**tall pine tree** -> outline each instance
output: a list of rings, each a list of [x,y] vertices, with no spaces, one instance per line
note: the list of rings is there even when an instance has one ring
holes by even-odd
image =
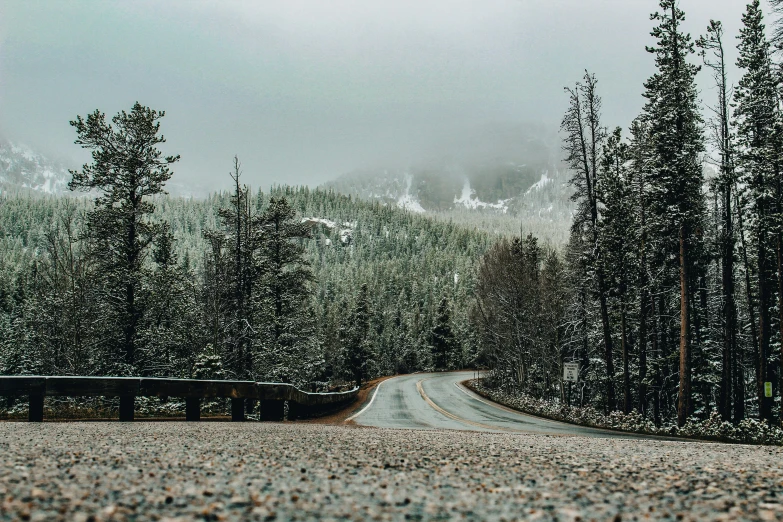
[[[99,194],[95,201],[95,209],[89,214],[88,233],[95,246],[94,254],[104,281],[107,330],[103,343],[115,344],[119,349],[118,358],[126,364],[125,370],[107,368],[107,371],[131,371],[135,370],[138,329],[144,314],[143,304],[138,300],[144,277],[144,259],[161,229],[160,225],[149,219],[155,208],[149,199],[164,192],[164,186],[171,176],[170,165],[179,160],[179,156],[164,156],[158,146],[166,141],[160,133],[160,120],[166,112],[151,109],[136,102],[130,113],[122,111],[108,122],[104,114],[98,111],[70,122],[77,132],[76,144],[92,151],[92,163],[84,165],[81,171],[71,171],[72,179],[68,185],[71,190],[96,190]],[[116,339],[112,333],[118,327],[121,336]]]
[[[676,0],[660,0],[660,11],[650,17],[658,24],[651,33],[658,43],[647,50],[655,56],[656,73],[645,83],[645,117],[649,124],[649,139],[651,143],[650,173],[649,182],[655,195],[652,213],[656,215],[658,232],[672,247],[678,259],[680,314],[678,424],[683,426],[692,412],[691,381],[691,334],[692,303],[696,258],[694,254],[700,231],[704,204],[701,189],[703,178],[700,154],[705,150],[695,81],[699,67],[688,62],[688,57],[696,52],[690,36],[682,31],[681,25],[685,17]]]
[[[773,380],[770,366],[772,326],[771,311],[773,307],[773,283],[775,279],[772,240],[775,230],[775,215],[776,211],[775,188],[780,171],[776,157],[777,146],[777,94],[770,56],[770,46],[765,35],[765,28],[759,0],[754,0],[747,6],[739,38],[737,66],[744,72],[735,93],[739,176],[745,186],[750,206],[750,224],[756,249],[759,315],[758,320],[758,347],[756,375],[756,386],[760,418],[772,420],[772,397],[765,397],[764,383]]]

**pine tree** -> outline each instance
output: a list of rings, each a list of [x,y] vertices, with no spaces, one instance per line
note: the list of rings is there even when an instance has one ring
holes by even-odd
[[[607,409],[611,411],[616,408],[612,335],[609,317],[605,264],[599,238],[599,221],[600,217],[598,188],[600,153],[606,138],[606,132],[601,123],[601,110],[602,102],[597,93],[597,79],[586,71],[583,83],[577,83],[574,88],[565,88],[571,102],[561,124],[561,130],[565,132],[564,147],[567,162],[574,173],[571,183],[576,189],[572,198],[578,205],[571,232],[581,237],[579,243],[585,246],[582,265],[589,271],[599,300],[604,350],[603,356],[606,369],[606,391]]]
[[[216,269],[226,276],[223,286],[214,297],[225,301],[219,309],[228,314],[220,320],[224,325],[226,366],[237,379],[249,379],[253,371],[253,349],[256,329],[253,297],[256,282],[262,270],[257,260],[256,252],[259,247],[258,228],[259,217],[254,214],[251,204],[250,189],[241,183],[241,165],[236,155],[233,162],[233,171],[230,176],[234,186],[230,201],[230,205],[219,209],[218,216],[221,226],[218,230],[207,230],[204,235],[212,245],[212,264],[223,264]]]
[[[730,88],[728,84],[724,46],[723,42],[724,32],[721,22],[711,20],[706,34],[697,41],[706,67],[711,70],[718,93],[718,103],[713,109],[712,138],[720,155],[717,188],[720,195],[720,250],[721,282],[722,356],[720,394],[718,405],[723,420],[727,421],[732,419],[732,406],[735,410],[734,421],[739,422],[737,400],[732,401],[733,397],[741,393],[736,384],[743,388],[741,370],[738,364],[738,334],[734,268],[736,239],[734,230],[733,201],[733,188],[736,182],[735,168],[736,146],[730,127]]]
[[[623,368],[623,411],[628,414],[632,408],[630,365],[629,312],[629,296],[633,284],[631,268],[635,263],[633,246],[635,242],[634,234],[637,229],[635,218],[635,196],[629,176],[631,172],[626,165],[629,160],[628,145],[622,142],[621,129],[617,128],[609,136],[604,147],[599,168],[601,173],[598,189],[599,199],[603,205],[603,219],[600,225],[600,239],[606,262],[607,281],[620,318],[620,340]]]
[[[203,333],[202,326],[202,317],[196,303],[196,289],[191,282],[193,274],[184,266],[180,264],[173,235],[168,224],[162,224],[152,255],[154,267],[148,271],[147,280],[142,295],[146,312],[140,336],[144,354],[143,374],[159,376],[168,375],[187,379],[191,375],[196,353],[192,347],[200,345]]]
[[[315,322],[310,302],[313,277],[309,262],[304,258],[305,250],[302,241],[311,237],[309,225],[297,219],[297,214],[285,197],[272,197],[258,221],[258,256],[261,275],[258,281],[260,322],[265,333],[263,337],[259,363],[264,376],[285,382],[306,383],[323,370],[323,360],[315,329]]]
[[[350,323],[346,326],[345,343],[345,351],[346,365],[356,386],[360,386],[368,377],[370,373],[370,364],[371,348],[368,341],[370,322],[372,314],[369,305],[368,285],[364,283],[360,288],[353,311],[350,317]]]
[[[652,314],[651,279],[649,272],[649,258],[650,240],[648,228],[648,201],[649,197],[648,174],[650,147],[647,122],[641,116],[633,121],[630,128],[631,138],[628,148],[629,164],[628,169],[632,191],[631,196],[634,200],[633,214],[636,228],[635,247],[637,266],[635,277],[638,296],[638,395],[638,411],[645,416],[648,409],[648,392],[649,388],[648,367],[650,320]],[[653,330],[653,335],[657,337],[657,332]]]
[[[449,305],[448,298],[444,296],[439,303],[437,312],[436,323],[431,332],[431,350],[435,369],[440,370],[453,369],[458,365],[455,360],[456,342],[452,331]]]
[[[153,222],[147,217],[155,211],[149,197],[164,193],[164,186],[171,176],[170,165],[179,160],[179,156],[164,156],[157,146],[166,141],[160,133],[159,121],[166,113],[147,108],[136,102],[129,114],[123,111],[107,122],[104,114],[98,111],[70,122],[77,132],[76,144],[92,151],[92,163],[84,165],[81,171],[71,171],[72,179],[69,184],[70,190],[97,190],[100,194],[95,200],[95,209],[89,214],[88,233],[95,246],[94,255],[99,267],[99,272],[105,279],[105,304],[108,314],[109,331],[120,328],[121,336],[117,341],[120,358],[131,372],[136,362],[138,328],[145,312],[138,298],[144,279],[144,258],[160,230],[159,224]],[[114,342],[111,335],[105,341]]]
[[[653,14],[651,18],[659,23],[650,34],[657,40],[657,45],[647,49],[654,56],[657,71],[645,84],[645,117],[649,124],[649,137],[652,149],[649,182],[655,196],[652,212],[657,218],[657,233],[675,242],[678,262],[680,295],[680,329],[678,409],[678,424],[683,426],[693,409],[691,390],[691,331],[693,275],[696,268],[696,257],[693,252],[701,225],[703,202],[701,187],[703,177],[700,156],[704,148],[695,79],[700,67],[687,62],[688,57],[696,52],[689,35],[680,30],[685,15],[677,6],[677,0],[660,0],[661,11]]]
[[[770,58],[770,47],[765,35],[765,28],[759,0],[754,0],[747,6],[739,38],[737,66],[744,72],[735,93],[735,112],[738,147],[738,164],[740,180],[745,184],[750,205],[751,228],[756,249],[759,312],[758,317],[758,347],[756,375],[756,385],[760,419],[772,420],[772,399],[764,396],[764,383],[773,380],[769,361],[771,354],[771,312],[773,305],[772,285],[775,278],[773,265],[771,240],[775,231],[775,186],[780,173],[777,158],[777,107],[776,86]]]

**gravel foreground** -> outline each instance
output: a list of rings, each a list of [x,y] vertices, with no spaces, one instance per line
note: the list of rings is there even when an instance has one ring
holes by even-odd
[[[777,448],[683,442],[649,441],[447,431],[407,431],[306,424],[141,422],[53,423],[34,424],[5,422],[0,424],[0,516],[5,520],[290,520],[321,519],[396,520],[467,519],[516,520],[783,520],[783,450]]]

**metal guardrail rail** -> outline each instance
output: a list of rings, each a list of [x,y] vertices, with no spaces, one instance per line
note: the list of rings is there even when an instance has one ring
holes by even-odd
[[[291,384],[244,381],[120,377],[40,376],[0,376],[0,396],[29,396],[29,421],[42,422],[44,415],[44,396],[104,396],[120,398],[119,418],[122,422],[134,420],[135,396],[184,398],[186,403],[186,421],[200,421],[200,407],[202,398],[231,398],[232,421],[245,421],[245,403],[246,399],[259,401],[259,415],[262,420],[282,420],[284,415],[284,402],[289,402],[289,418],[299,418],[318,414],[353,401],[357,397],[358,387],[346,392],[326,393],[309,393],[298,389]]]

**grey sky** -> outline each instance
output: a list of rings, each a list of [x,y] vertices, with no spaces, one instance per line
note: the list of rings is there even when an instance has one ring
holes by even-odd
[[[83,161],[67,121],[97,108],[111,116],[137,101],[168,112],[162,123],[170,151],[183,155],[175,173],[180,182],[194,182],[213,188],[225,186],[233,154],[239,154],[249,183],[266,188],[271,183],[319,183],[358,167],[411,162],[446,135],[472,133],[489,123],[539,122],[556,129],[567,102],[561,88],[579,79],[586,67],[597,74],[604,99],[605,124],[626,126],[642,107],[642,83],[652,72],[652,58],[643,48],[651,43],[649,14],[658,6],[654,0],[297,0],[231,2],[163,1],[0,0],[0,133],[66,159]],[[711,17],[724,21],[734,62],[734,40],[745,4],[744,0],[681,0],[691,35],[701,34]],[[710,101],[714,94],[704,73],[703,99]]]

